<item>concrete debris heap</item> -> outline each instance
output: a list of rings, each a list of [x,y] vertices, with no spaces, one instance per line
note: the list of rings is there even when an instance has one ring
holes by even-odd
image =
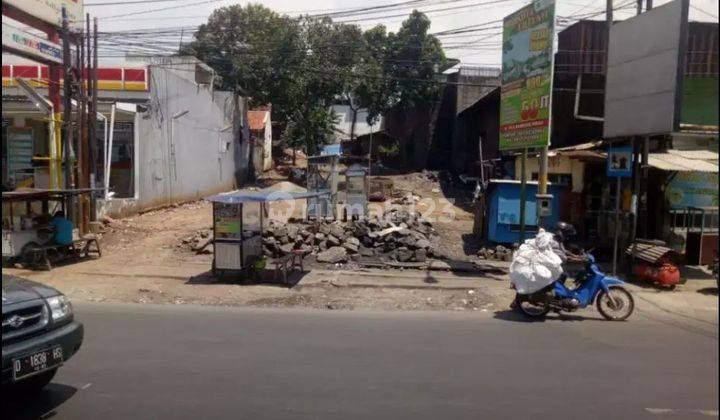
[[[445,259],[444,255],[435,246],[438,237],[430,222],[417,215],[404,210],[392,209],[379,218],[375,217],[345,222],[335,221],[305,221],[291,220],[288,224],[272,222],[264,232],[263,245],[265,255],[273,257],[286,255],[295,250],[301,250],[305,255],[310,254],[316,255],[317,261],[323,263],[342,263],[363,257],[402,262],[424,262],[429,258]]]
[[[489,260],[508,261],[512,261],[513,249],[501,245],[497,245],[494,247],[483,247],[477,252],[477,256],[482,259]]]

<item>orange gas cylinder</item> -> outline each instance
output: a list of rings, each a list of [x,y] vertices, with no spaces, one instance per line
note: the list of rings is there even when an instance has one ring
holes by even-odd
[[[655,266],[639,263],[634,266],[633,273],[640,278],[664,285],[675,285],[680,283],[680,272],[677,266],[668,262],[666,262],[659,266]]]

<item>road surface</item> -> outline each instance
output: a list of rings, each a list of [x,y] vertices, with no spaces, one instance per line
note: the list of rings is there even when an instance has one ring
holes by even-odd
[[[34,399],[3,400],[4,418],[103,419],[447,419],[516,418],[651,419],[718,418],[718,321],[674,317],[670,314],[643,312],[621,324],[597,319],[595,311],[582,312],[579,316],[552,317],[544,322],[527,323],[509,312],[350,312],[208,307],[177,305],[86,304],[76,304],[76,312],[86,326],[86,341],[79,353],[64,366],[51,385]]]

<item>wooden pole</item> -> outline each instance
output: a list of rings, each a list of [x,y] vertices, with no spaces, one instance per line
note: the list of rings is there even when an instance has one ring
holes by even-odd
[[[72,104],[72,100],[71,96],[73,79],[71,70],[72,64],[67,14],[65,7],[62,7],[62,28],[61,35],[63,43],[63,72],[64,76],[63,95],[63,120],[65,135],[63,147],[65,188],[74,188],[75,186],[72,171],[72,155],[73,143]],[[68,220],[73,220],[74,213],[74,209],[71,203],[65,207],[65,215]]]

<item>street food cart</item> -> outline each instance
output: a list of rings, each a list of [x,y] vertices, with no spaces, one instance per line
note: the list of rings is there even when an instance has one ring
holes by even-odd
[[[100,250],[97,238],[85,235],[76,226],[73,230],[72,244],[66,245],[60,245],[53,242],[54,234],[51,222],[53,216],[58,210],[66,213],[72,202],[77,197],[94,193],[97,189],[86,188],[82,189],[25,189],[13,191],[2,192],[2,258],[4,263],[20,262],[29,267],[34,267],[41,264],[50,269],[52,260],[64,259],[69,256],[88,256],[88,252],[94,252],[100,255]],[[72,225],[78,226],[77,222]]]
[[[213,276],[222,276],[226,274],[237,273],[254,267],[255,263],[263,257],[262,239],[264,226],[268,213],[267,203],[279,201],[306,199],[323,199],[330,195],[330,191],[326,190],[307,192],[267,191],[238,191],[211,196],[205,199],[213,203],[213,228],[214,238],[213,242],[214,256],[212,266]]]
[[[345,171],[346,183],[346,198],[345,202],[346,216],[350,220],[367,216],[367,201],[368,187],[367,168],[358,164],[353,164]]]

